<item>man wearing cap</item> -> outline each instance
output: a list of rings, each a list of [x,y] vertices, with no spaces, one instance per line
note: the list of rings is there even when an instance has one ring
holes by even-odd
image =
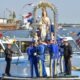
[[[38,66],[38,59],[36,49],[36,45],[34,41],[33,41],[29,47],[27,49],[28,58],[30,62],[30,68],[31,72],[30,70],[31,74],[31,77],[33,77],[33,73],[34,73],[33,69],[35,69],[36,77],[39,77]]]
[[[10,76],[11,76],[10,73],[10,69],[11,65],[12,55],[13,51],[11,49],[11,44],[7,44],[7,46],[4,52],[5,52],[5,56],[6,64],[5,75]]]
[[[70,44],[67,39],[64,39],[63,41],[63,45],[61,47],[63,48],[64,56],[65,68],[65,74],[67,75],[71,75],[71,63],[70,59],[72,54],[72,48]]]

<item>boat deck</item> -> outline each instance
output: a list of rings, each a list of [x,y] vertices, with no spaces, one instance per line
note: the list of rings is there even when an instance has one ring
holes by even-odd
[[[28,78],[24,77],[10,77],[4,76],[6,77],[1,77],[0,80],[80,80],[80,78],[77,76],[73,76],[65,77],[61,77],[49,78],[51,77],[43,78],[30,78],[26,77]]]

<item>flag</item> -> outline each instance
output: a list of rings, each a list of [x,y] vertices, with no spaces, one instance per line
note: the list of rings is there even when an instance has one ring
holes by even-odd
[[[3,36],[3,35],[0,31],[0,38],[4,37]]]
[[[31,11],[30,13],[29,11],[27,14],[22,17],[26,18],[30,18],[32,15]]]
[[[24,23],[30,22],[31,24],[33,22],[32,15],[32,13],[30,12],[26,13],[28,14],[23,15],[24,21]]]
[[[33,17],[27,20],[27,21],[31,23],[29,24],[32,24],[34,19],[33,18]]]

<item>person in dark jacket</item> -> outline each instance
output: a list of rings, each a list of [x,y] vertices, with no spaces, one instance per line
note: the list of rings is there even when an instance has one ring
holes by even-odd
[[[5,58],[6,64],[5,75],[10,76],[11,76],[10,73],[10,69],[11,65],[12,55],[13,51],[11,49],[11,44],[7,44],[7,46],[4,52],[5,52]]]
[[[64,42],[62,43],[64,43],[62,47],[63,47],[64,52],[64,56],[65,68],[65,74],[67,75],[71,75],[71,60],[70,60],[72,53],[72,48],[70,44],[67,39],[64,39]]]

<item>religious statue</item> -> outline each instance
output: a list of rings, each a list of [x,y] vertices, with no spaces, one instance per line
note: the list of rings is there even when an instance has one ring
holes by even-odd
[[[45,40],[47,35],[49,31],[50,25],[50,20],[47,14],[46,8],[42,8],[42,15],[39,25],[40,23],[41,35],[41,39],[44,41]]]

